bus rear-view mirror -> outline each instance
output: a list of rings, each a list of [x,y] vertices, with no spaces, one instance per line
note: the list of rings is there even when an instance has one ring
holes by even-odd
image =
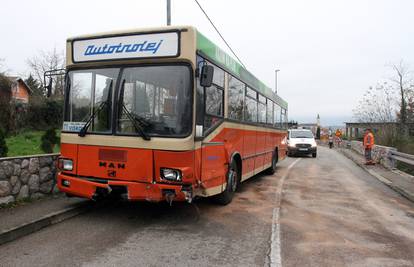
[[[201,70],[200,85],[203,87],[210,87],[212,84],[213,77],[214,73],[214,69],[213,66],[209,65],[204,65]]]

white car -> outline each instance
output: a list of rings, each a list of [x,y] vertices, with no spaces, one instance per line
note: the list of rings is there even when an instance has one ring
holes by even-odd
[[[317,155],[317,144],[314,137],[313,133],[309,130],[305,129],[289,129],[288,132],[287,142],[288,148],[287,152],[288,156],[297,155],[306,155],[311,154],[314,159]]]

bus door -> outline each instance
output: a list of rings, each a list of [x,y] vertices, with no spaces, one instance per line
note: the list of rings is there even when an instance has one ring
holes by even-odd
[[[208,142],[202,143],[201,168],[201,180],[205,188],[211,188],[215,187],[222,186],[225,181],[226,174],[227,170],[227,161],[224,144],[223,142]]]

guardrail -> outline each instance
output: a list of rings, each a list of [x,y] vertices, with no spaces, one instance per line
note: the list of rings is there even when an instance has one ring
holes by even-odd
[[[394,164],[393,164],[395,167],[395,161],[399,161],[403,162],[412,166],[414,166],[414,155],[404,153],[393,150],[390,150],[389,154],[389,158],[393,161]]]

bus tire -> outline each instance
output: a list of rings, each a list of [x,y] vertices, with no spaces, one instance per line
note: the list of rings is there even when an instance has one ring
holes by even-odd
[[[229,165],[229,168],[226,176],[227,178],[226,188],[223,192],[219,194],[214,197],[215,202],[221,205],[225,205],[229,204],[232,200],[237,189],[239,181],[239,169],[237,164],[233,159]]]
[[[266,174],[271,175],[273,175],[276,171],[276,167],[278,160],[278,153],[277,149],[273,152],[271,166],[267,169],[265,170]]]

